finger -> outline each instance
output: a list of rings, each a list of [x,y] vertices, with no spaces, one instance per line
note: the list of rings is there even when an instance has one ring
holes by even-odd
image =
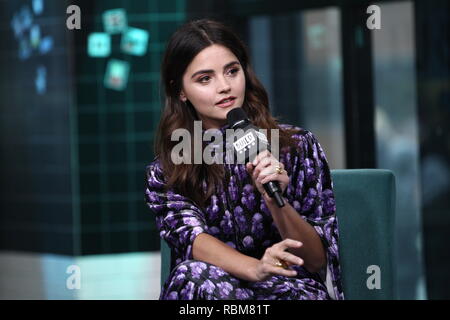
[[[288,248],[300,248],[303,244],[302,242],[288,238],[274,245],[275,246],[279,249],[283,251],[287,249]]]
[[[263,151],[256,156],[253,162],[253,165],[256,166],[257,166],[260,160],[266,157],[269,157],[270,156],[270,152],[267,150],[265,150]]]
[[[285,167],[283,163],[275,160],[273,163],[273,172],[277,172],[275,171],[275,167],[278,167],[276,166],[280,167],[280,168],[283,172],[284,173],[285,171]]]
[[[264,184],[270,181],[278,181],[282,182],[286,181],[283,179],[285,178],[284,176],[277,173],[271,173],[273,174],[264,175],[264,179],[263,177],[259,182],[262,184]],[[262,173],[260,176],[263,175]]]
[[[297,275],[297,273],[295,270],[287,269],[280,268],[273,265],[269,265],[268,267],[267,265],[267,271],[272,274],[285,276],[288,277],[293,277]]]
[[[270,158],[271,160],[270,173],[277,173],[276,168],[278,166],[284,172],[280,175],[284,174],[288,173],[286,172],[288,171],[284,170],[284,165],[283,163],[278,161],[274,158]]]
[[[251,174],[254,168],[251,162],[249,162],[246,164],[246,168],[247,172]]]
[[[304,260],[297,256],[292,254],[285,251],[284,251],[279,255],[279,259],[283,260],[284,261],[293,265],[300,265],[300,266],[304,264]]]
[[[255,179],[260,175],[261,171],[271,164],[271,162],[269,158],[265,158],[261,160],[255,168],[253,172],[253,179]]]
[[[258,162],[262,159],[266,157],[269,157],[270,155],[270,153],[267,149],[263,151],[258,154],[255,158],[253,162],[254,165],[256,166]]]
[[[279,176],[277,176],[274,174],[272,174],[272,170],[269,168],[264,169],[266,170],[261,171],[256,180],[259,183],[266,183],[262,181],[264,180],[268,180],[266,182],[274,180],[278,180]],[[276,179],[270,179],[270,178],[268,178],[272,176]]]
[[[263,168],[264,169],[260,172],[266,176],[272,175],[273,174],[277,174],[280,176],[283,174],[279,174],[275,171],[274,165],[271,162],[270,164]]]
[[[262,153],[258,154],[255,158],[252,163],[253,167],[257,167],[261,161],[262,160],[268,158],[264,155],[266,155],[266,153],[263,153],[264,151]]]
[[[271,159],[266,157],[266,158],[261,159],[259,163],[258,164],[255,169],[259,169],[260,171],[266,167],[272,164]]]

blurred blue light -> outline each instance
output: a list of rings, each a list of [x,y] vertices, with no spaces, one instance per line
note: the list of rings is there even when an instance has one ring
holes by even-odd
[[[124,33],[122,37],[121,44],[121,50],[125,53],[132,55],[141,56],[145,54],[147,50],[147,47],[149,36],[148,32],[145,30],[129,27]]]

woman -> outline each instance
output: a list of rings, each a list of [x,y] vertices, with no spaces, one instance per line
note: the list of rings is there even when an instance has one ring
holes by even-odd
[[[322,148],[312,133],[301,128],[279,123],[270,113],[267,94],[252,70],[245,45],[229,28],[219,22],[203,19],[186,23],[174,33],[168,43],[162,65],[162,80],[165,87],[165,105],[158,128],[155,146],[155,159],[147,168],[146,202],[156,215],[156,221],[160,235],[172,249],[171,273],[161,291],[160,299],[343,299],[338,253],[338,232],[333,191],[329,168]],[[171,153],[176,142],[171,139],[172,131],[183,128],[193,134],[194,121],[202,121],[202,133],[218,129],[223,135],[228,127],[226,116],[230,110],[241,106],[255,126],[268,130],[270,139],[270,129],[279,129],[280,154],[279,161],[268,151],[259,153],[252,164],[208,164],[172,163]],[[262,185],[269,181],[278,181],[286,204],[282,209],[266,194]],[[203,149],[211,143],[203,142]]]

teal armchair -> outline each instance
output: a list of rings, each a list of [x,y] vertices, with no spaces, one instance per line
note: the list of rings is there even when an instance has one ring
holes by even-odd
[[[395,178],[391,171],[380,169],[353,169],[349,170],[331,170],[333,181],[339,227],[339,249],[343,288],[345,299],[396,299],[394,260],[394,247],[395,201],[396,197]],[[170,274],[171,253],[170,249],[165,241],[161,240],[161,286]],[[379,275],[379,287],[375,279]]]
[[[339,228],[339,251],[344,295],[345,299],[395,299],[394,241],[395,206],[396,198],[395,178],[392,171],[380,169],[353,169],[349,170],[332,170],[332,175]],[[375,288],[369,289],[366,282],[373,283],[370,278],[374,273],[375,268],[369,266],[379,267],[380,289]]]

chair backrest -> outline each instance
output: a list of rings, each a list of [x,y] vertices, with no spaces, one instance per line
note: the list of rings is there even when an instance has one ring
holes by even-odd
[[[340,236],[339,243],[340,261],[342,276],[344,295],[346,299],[395,299],[394,263],[393,255],[395,209],[395,177],[391,171],[379,169],[353,169],[349,170],[331,170],[334,187]],[[166,242],[161,239],[161,287],[170,274],[171,251]],[[377,278],[379,274],[380,289],[377,289]]]
[[[161,287],[162,287],[164,283],[169,276],[171,269],[171,250],[166,241],[162,239],[161,240],[160,242],[161,246]]]
[[[339,249],[344,295],[346,299],[396,299],[394,260],[394,232],[396,195],[395,178],[392,171],[380,169],[347,169],[345,170],[332,170],[332,176],[340,236],[339,241]],[[379,276],[379,290],[375,278]]]

